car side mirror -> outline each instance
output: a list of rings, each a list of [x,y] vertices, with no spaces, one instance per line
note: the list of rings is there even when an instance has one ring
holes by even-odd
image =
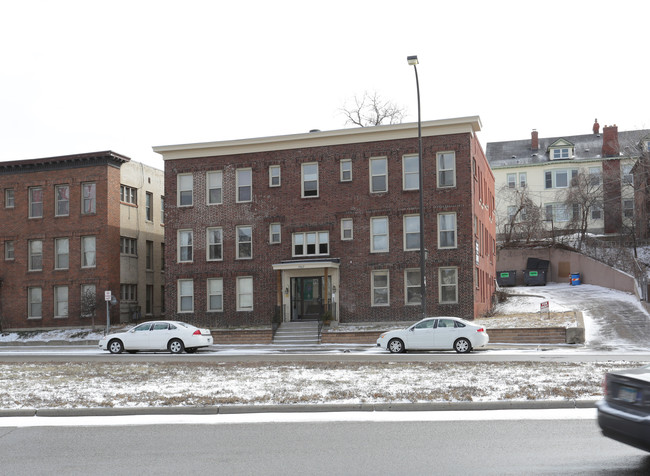
[[[409,328],[410,333],[411,332],[414,332],[415,328],[413,327]]]

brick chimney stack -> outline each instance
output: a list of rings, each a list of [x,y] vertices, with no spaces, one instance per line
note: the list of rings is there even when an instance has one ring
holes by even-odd
[[[594,120],[593,129],[593,133],[597,135],[599,134],[599,130],[600,126],[597,120],[597,119]]]
[[[619,157],[619,152],[618,129],[616,124],[612,126],[604,126],[603,130],[602,157]]]
[[[531,133],[531,150],[538,150],[539,148],[538,133],[534,128]]]

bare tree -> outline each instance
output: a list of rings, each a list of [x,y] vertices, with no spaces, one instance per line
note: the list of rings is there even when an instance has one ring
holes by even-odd
[[[570,186],[562,191],[560,198],[569,212],[570,218],[566,228],[576,230],[580,235],[580,246],[584,242],[592,213],[603,213],[602,207],[603,193],[603,174],[587,173],[583,170],[579,170],[578,174],[571,179]]]
[[[93,330],[95,327],[95,320],[97,305],[97,301],[96,292],[95,292],[88,288],[86,288],[83,292],[81,296],[81,317],[92,317],[92,324]]]
[[[530,197],[529,188],[510,188],[506,185],[499,191],[499,198],[508,204],[506,216],[498,217],[501,228],[502,238],[505,244],[513,242],[520,241],[528,243],[543,236],[543,216],[541,207]]]
[[[362,97],[354,96],[354,104],[350,105],[346,104],[340,111],[346,116],[346,124],[352,124],[361,127],[366,127],[375,126],[383,124],[397,124],[401,123],[406,113],[406,109],[390,101],[382,99],[376,91],[371,94],[365,91]]]

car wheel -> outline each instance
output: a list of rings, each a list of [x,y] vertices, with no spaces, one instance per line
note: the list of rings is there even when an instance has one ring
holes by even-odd
[[[168,344],[168,349],[171,353],[176,354],[182,353],[184,349],[184,347],[183,342],[179,339],[172,339]]]
[[[124,348],[124,347],[121,341],[117,339],[114,339],[109,342],[108,346],[108,350],[113,354],[118,354],[123,352]]]
[[[193,348],[187,348],[184,350],[188,353],[193,354],[191,353],[196,353],[198,349],[195,347]]]
[[[464,338],[460,338],[455,341],[454,346],[454,350],[458,353],[467,353],[471,351],[472,347],[470,341]]]
[[[390,352],[393,353],[401,353],[405,352],[404,344],[402,340],[398,339],[394,338],[396,339],[391,339],[388,343],[387,347]]]

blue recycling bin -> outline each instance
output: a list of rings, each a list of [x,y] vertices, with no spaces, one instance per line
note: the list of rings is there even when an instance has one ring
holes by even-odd
[[[575,286],[575,285],[579,285],[581,284],[580,273],[570,274],[570,285]]]

